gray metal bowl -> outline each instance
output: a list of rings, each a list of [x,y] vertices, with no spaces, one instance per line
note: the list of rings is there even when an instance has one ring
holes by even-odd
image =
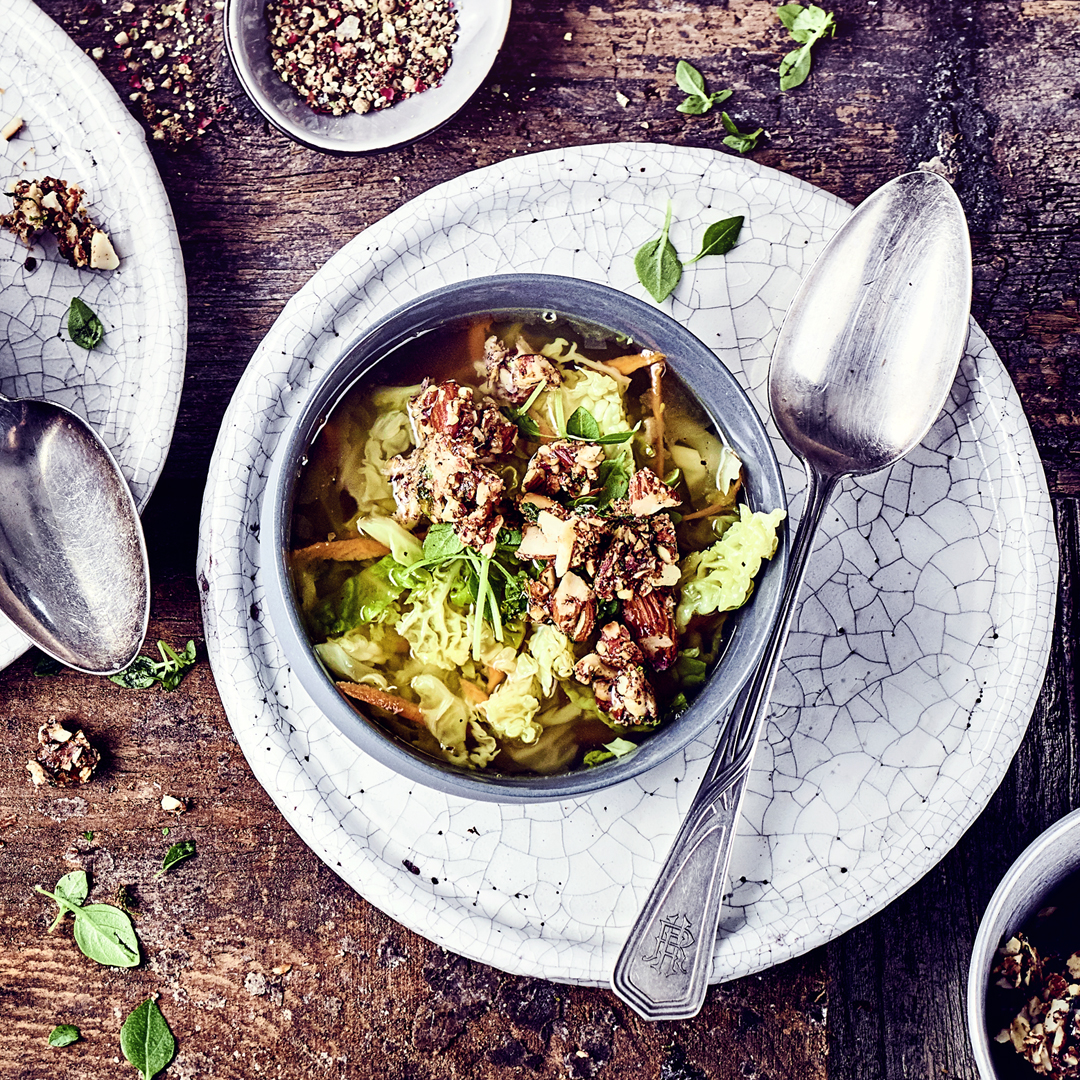
[[[459,768],[423,755],[360,714],[341,697],[310,644],[299,617],[287,567],[294,493],[302,462],[326,418],[349,389],[391,363],[396,347],[432,330],[474,315],[547,311],[622,333],[640,346],[660,351],[739,452],[745,465],[750,508],[764,511],[786,507],[785,491],[776,459],[760,418],[737,382],[704,344],[659,309],[608,287],[559,276],[514,274],[451,284],[406,304],[345,348],[339,361],[321,378],[275,450],[261,514],[261,545],[269,614],[277,637],[298,679],[325,716],[363,751],[403,775],[441,791],[465,797],[510,802],[552,800],[581,795],[633,777],[662,762],[718,722],[757,663],[777,613],[787,565],[788,543],[784,529],[776,556],[762,568],[751,602],[734,617],[734,627],[717,668],[689,709],[645,740],[635,752],[601,766],[545,777],[504,776]]]
[[[1065,816],[1036,838],[1015,861],[993,894],[978,929],[969,968],[967,992],[967,1022],[976,1062],[982,1080],[999,1080],[991,1045],[993,1034],[987,1030],[986,1002],[991,970],[1002,939],[1012,935],[1041,908],[1049,893],[1071,875],[1080,871],[1080,808]],[[1024,1062],[1017,1058],[1019,1065],[1036,1075]]]
[[[485,80],[501,47],[509,19],[511,0],[456,0],[458,39],[453,48],[451,64],[440,84],[387,108],[337,117],[312,110],[289,85],[282,81],[272,65],[265,0],[227,0],[224,21],[226,50],[242,88],[261,114],[280,131],[304,146],[324,152],[345,155],[369,153],[408,144],[436,130],[461,110]]]

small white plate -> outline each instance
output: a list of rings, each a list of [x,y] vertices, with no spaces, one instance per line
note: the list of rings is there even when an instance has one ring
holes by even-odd
[[[283,133],[311,149],[338,154],[363,154],[408,144],[436,130],[461,110],[484,81],[501,47],[509,21],[511,0],[454,0],[458,23],[458,38],[452,48],[450,66],[440,83],[393,105],[363,114],[352,113],[338,117],[315,111],[302,100],[292,86],[282,81],[272,64],[265,0],[227,0],[225,19],[225,42],[232,65],[245,92],[264,117]]]
[[[283,310],[243,375],[221,428],[206,488],[198,562],[209,656],[229,720],[253,771],[302,838],[362,896],[408,927],[445,947],[513,973],[603,985],[710,758],[708,737],[644,775],[580,799],[532,806],[470,802],[407,781],[356,751],[320,714],[292,675],[265,617],[258,526],[268,461],[291,416],[359,331],[416,296],[452,281],[509,271],[568,274],[645,296],[635,277],[633,252],[659,233],[667,200],[673,200],[672,242],[686,257],[696,250],[707,224],[738,213],[746,217],[739,243],[728,255],[694,263],[664,307],[716,352],[747,390],[772,434],[794,511],[801,506],[805,477],[768,418],[767,371],[773,341],[800,279],[851,208],[804,182],[720,151],[644,144],[615,144],[548,151],[491,166],[435,187],[366,230],[326,263]],[[1051,508],[1038,456],[1014,387],[990,344],[975,324],[947,408],[919,448],[889,471],[843,485],[825,516],[749,783],[711,979],[718,981],[752,973],[829,941],[885,907],[948,853],[998,787],[1026,728],[1044,677],[1055,608],[1057,552]]]
[[[29,250],[7,230],[0,230],[0,392],[12,397],[44,397],[84,415],[114,453],[141,509],[145,506],[164,465],[174,429],[185,366],[187,330],[186,284],[180,247],[169,203],[141,128],[104,77],[64,31],[28,0],[3,0],[3,27],[0,37],[0,124],[21,115],[25,127],[9,142],[0,141],[0,213],[12,209],[6,193],[16,179],[49,175],[83,187],[90,218],[110,235],[122,263],[114,272],[70,268],[49,237]],[[105,339],[89,352],[69,341],[66,328],[67,308],[75,295],[87,303],[105,325]],[[30,642],[0,615],[0,668],[27,650]],[[25,265],[28,254],[36,261],[32,271]]]

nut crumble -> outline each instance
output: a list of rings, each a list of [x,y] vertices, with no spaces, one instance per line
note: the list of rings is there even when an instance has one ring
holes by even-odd
[[[266,9],[274,67],[283,82],[288,83],[314,110],[338,116],[384,108],[436,85],[450,66],[452,45],[457,39],[457,17],[450,0],[270,0]]]
[[[15,234],[29,247],[47,232],[56,238],[59,251],[72,267],[111,270],[119,267],[119,259],[107,234],[91,221],[82,202],[84,190],[59,179],[47,176],[39,180],[18,180],[9,194],[13,201],[12,212],[0,217],[0,225]]]
[[[74,732],[67,729],[62,723],[55,722],[41,726],[38,733],[39,748],[34,758],[27,762],[26,767],[35,786],[66,786],[85,783],[91,779],[100,761],[100,754],[89,742],[81,729]]]

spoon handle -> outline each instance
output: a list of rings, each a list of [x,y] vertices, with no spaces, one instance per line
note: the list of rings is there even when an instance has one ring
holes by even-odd
[[[776,622],[759,665],[737,699],[700,786],[680,828],[658,878],[630,932],[614,968],[612,986],[616,994],[647,1020],[689,1019],[699,1012],[706,994],[730,859],[755,746],[768,711],[768,704],[817,528],[838,478],[808,468],[807,504],[793,546],[789,576]]]

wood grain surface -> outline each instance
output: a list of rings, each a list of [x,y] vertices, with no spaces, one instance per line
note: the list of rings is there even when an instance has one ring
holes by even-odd
[[[770,3],[753,0],[515,0],[507,42],[486,83],[463,112],[433,136],[408,148],[360,159],[334,158],[298,147],[268,127],[239,90],[221,50],[221,10],[190,0],[201,21],[192,100],[214,118],[204,135],[181,147],[150,142],[177,218],[190,288],[188,372],[172,452],[146,518],[155,585],[150,640],[197,641],[201,659],[176,692],[132,691],[73,673],[37,679],[27,656],[0,674],[0,1077],[94,1079],[136,1074],[120,1057],[118,1027],[134,1005],[155,993],[179,1044],[166,1078],[334,1077],[421,1080],[446,1077],[837,1078],[974,1077],[963,1012],[968,955],[982,909],[1009,863],[1038,832],[1080,802],[1075,654],[1080,520],[1078,219],[1080,0],[844,0],[832,5],[841,28],[817,49],[809,82],[781,95],[775,70],[790,43]],[[606,992],[508,976],[433,947],[358,898],[300,842],[254,779],[230,732],[202,646],[194,566],[199,497],[220,419],[247,360],[289,297],[354,234],[424,190],[473,168],[548,147],[630,139],[721,148],[720,117],[680,115],[672,70],[680,58],[696,64],[712,87],[736,91],[724,106],[741,128],[770,132],[753,158],[857,202],[895,174],[934,159],[954,182],[970,218],[975,262],[975,312],[1020,389],[1055,500],[1063,560],[1058,623],[1048,681],[1024,743],[992,803],[947,858],[887,910],[823,949],[761,974],[714,988],[696,1021],[648,1025]],[[113,902],[123,885],[131,898],[145,962],[128,972],[100,967],[77,952],[68,923],[49,936],[52,904],[31,891],[80,866],[92,874],[92,899]],[[81,789],[33,789],[24,768],[41,722],[74,717],[108,753],[98,778]],[[101,66],[125,100],[133,90],[113,45],[123,0],[37,0],[85,49],[104,48]],[[199,854],[161,879],[153,878],[167,845],[194,838]],[[76,1023],[82,1040],[61,1050],[45,1042],[55,1023]],[[165,793],[190,801],[179,819],[159,809]],[[164,1],[132,0],[136,16]]]

